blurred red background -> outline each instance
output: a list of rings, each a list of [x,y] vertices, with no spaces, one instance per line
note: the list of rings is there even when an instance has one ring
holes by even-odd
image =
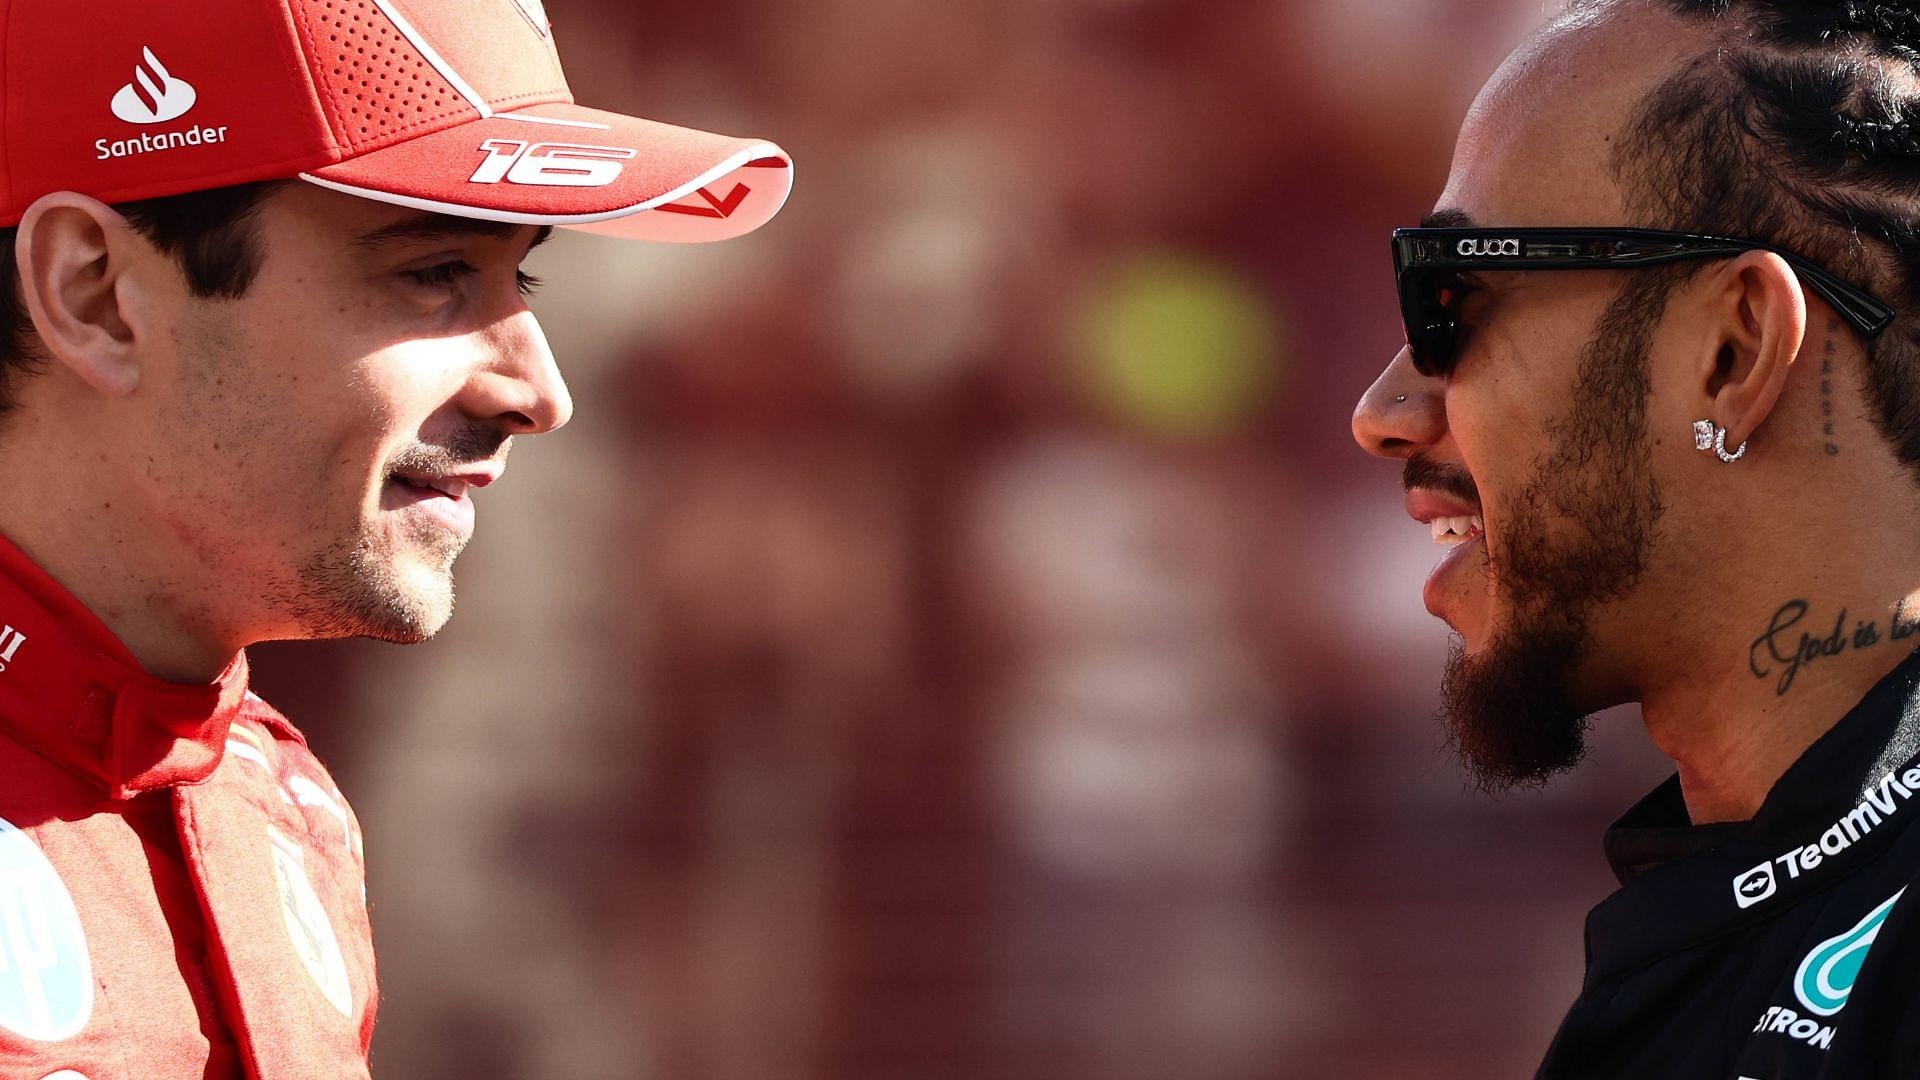
[[[1352,403],[1399,344],[1385,234],[1433,205],[1466,104],[1506,51],[1547,15],[1540,0],[982,0],[953,4],[828,0],[723,0],[687,5],[548,0],[576,94],[585,103],[782,142],[798,162],[794,200],[763,232],[713,248],[651,247],[565,233],[535,255],[540,314],[580,406],[570,429],[519,448],[460,566],[460,614],[430,646],[274,645],[255,650],[257,685],[304,726],[364,820],[384,993],[376,1072],[412,1080],[801,1080],[1385,1078],[1529,1075],[1580,978],[1582,913],[1610,889],[1598,833],[1665,770],[1628,711],[1604,718],[1591,764],[1550,791],[1494,801],[1467,794],[1431,718],[1447,635],[1418,599],[1435,549],[1401,509],[1397,468],[1364,456],[1347,433]]]

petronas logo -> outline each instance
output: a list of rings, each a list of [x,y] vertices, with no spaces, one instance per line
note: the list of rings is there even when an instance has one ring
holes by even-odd
[[[1806,1008],[1821,1016],[1831,1016],[1845,1006],[1868,951],[1893,906],[1904,892],[1902,888],[1871,911],[1849,930],[1825,940],[1808,953],[1799,966],[1794,979],[1795,994]]]

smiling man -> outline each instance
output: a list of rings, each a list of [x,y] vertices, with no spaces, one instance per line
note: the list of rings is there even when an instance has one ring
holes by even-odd
[[[1465,121],[1445,189],[1422,227],[1396,232],[1392,249],[1408,342],[1359,402],[1353,432],[1367,450],[1402,461],[1408,511],[1449,548],[1425,586],[1425,605],[1459,635],[1443,680],[1443,717],[1468,771],[1488,790],[1543,782],[1581,759],[1589,713],[1638,701],[1648,733],[1678,770],[1607,832],[1606,853],[1623,886],[1589,916],[1587,978],[1540,1071],[1543,1077],[1847,1077],[1920,1075],[1920,904],[1900,898],[1920,871],[1920,588],[1920,120],[1920,16],[1907,4],[1797,0],[1619,0],[1578,4],[1514,52],[1482,91]]]
[[[475,491],[501,478],[511,439],[562,427],[573,406],[526,298],[535,283],[518,265],[556,225],[671,242],[725,239],[764,223],[785,202],[792,170],[779,148],[574,105],[539,0],[203,0],[163,5],[94,0],[14,0],[0,12],[0,486],[0,1076],[65,1080],[364,1077],[377,999],[358,823],[294,726],[248,690],[245,646],[258,640],[363,636],[410,643],[433,637],[453,612],[453,563],[475,529]]]

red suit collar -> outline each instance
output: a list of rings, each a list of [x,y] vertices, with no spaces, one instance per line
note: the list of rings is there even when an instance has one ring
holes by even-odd
[[[247,690],[248,664],[241,651],[212,685],[170,683],[150,675],[108,627],[4,536],[0,536],[0,683],[0,731],[100,787],[112,798],[123,799],[146,791],[205,780],[220,762],[230,724],[241,708]]]

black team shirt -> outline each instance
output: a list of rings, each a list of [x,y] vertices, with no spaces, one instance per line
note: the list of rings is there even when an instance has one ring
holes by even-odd
[[[1587,966],[1583,986],[1536,1076],[1550,1080],[1627,1077],[1684,1080],[1834,1080],[1872,1077],[1920,1078],[1920,888],[1905,896],[1920,871],[1920,652],[1903,661],[1785,772],[1750,822],[1692,826],[1674,776],[1629,811],[1605,834],[1606,855],[1623,886],[1590,912],[1586,926]]]

